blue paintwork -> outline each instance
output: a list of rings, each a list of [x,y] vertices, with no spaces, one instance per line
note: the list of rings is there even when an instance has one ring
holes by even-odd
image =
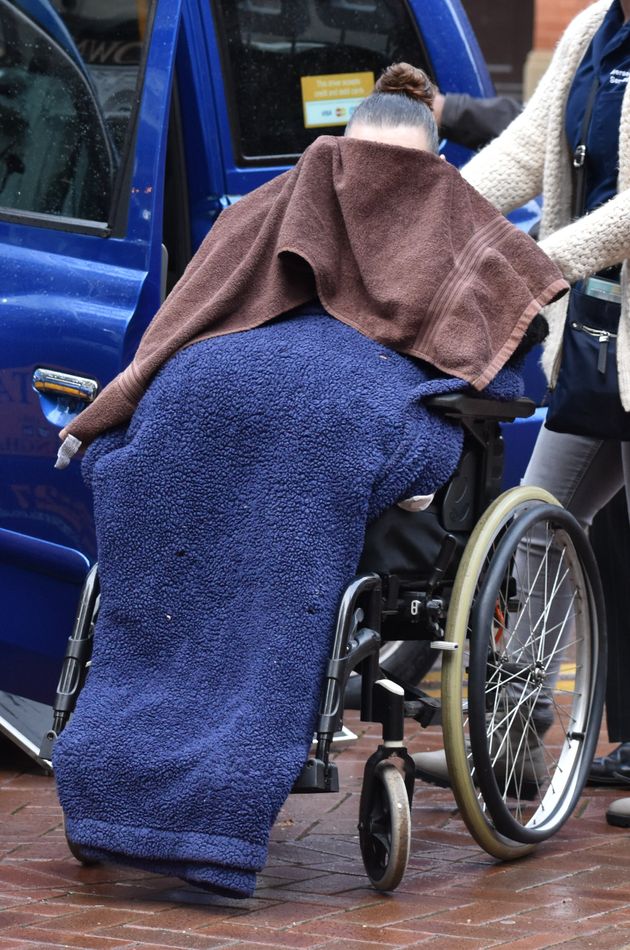
[[[90,495],[82,483],[78,464],[60,473],[51,467],[58,444],[58,427],[51,419],[50,409],[31,388],[33,369],[45,367],[92,377],[104,385],[129,361],[141,334],[159,304],[160,289],[163,177],[168,109],[181,0],[170,0],[159,5],[154,24],[138,125],[125,236],[110,238],[0,220],[0,395],[0,529],[0,588],[2,595],[2,660],[0,667],[0,689],[50,702],[84,573],[95,554]],[[52,578],[45,568],[50,562],[52,544],[63,550],[76,568]],[[15,558],[15,534],[24,541],[24,553],[20,560]]]
[[[167,123],[171,85],[176,75],[181,106],[192,249],[196,249],[222,207],[283,171],[287,167],[242,168],[235,161],[216,33],[209,0],[158,0],[137,126],[126,222],[116,237],[47,227],[45,222],[0,220],[0,607],[2,611],[0,689],[50,703],[83,576],[96,556],[90,498],[76,463],[63,471],[53,470],[58,430],[74,408],[37,395],[30,385],[35,368],[45,367],[90,377],[104,385],[130,360],[140,336],[160,302],[163,189]],[[410,0],[437,79],[442,89],[485,95],[493,91],[481,54],[458,0]],[[447,158],[459,164],[469,154],[446,143]],[[52,17],[49,28],[63,46],[69,42]],[[46,0],[21,0],[22,9],[41,9]]]
[[[473,95],[490,96],[494,94],[494,88],[478,44],[467,17],[459,0],[410,0],[409,5],[414,11],[425,46],[434,69],[435,78],[443,92],[465,92]]]
[[[221,200],[228,191],[225,166],[220,145],[221,138],[229,135],[229,129],[222,130],[217,110],[216,79],[208,50],[208,35],[214,36],[214,28],[209,3],[193,4],[184,4],[176,66],[178,87],[181,101],[187,105],[182,111],[184,146],[186,155],[192,248],[196,250],[224,205]]]
[[[46,702],[51,702],[51,691],[54,687],[76,609],[87,559],[61,545],[48,545],[38,540],[36,550],[30,550],[28,544],[23,548],[23,559],[21,563],[4,558],[7,553],[6,540],[9,532],[0,531],[0,569],[2,573],[2,601],[3,617],[20,616],[20,626],[2,624],[2,682],[7,691]],[[47,569],[51,559],[58,555],[67,560],[69,571],[53,573]],[[75,560],[72,564],[69,555],[74,554]],[[19,536],[20,544],[25,540]]]

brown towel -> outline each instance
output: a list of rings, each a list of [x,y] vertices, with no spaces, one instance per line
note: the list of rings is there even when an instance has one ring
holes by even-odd
[[[423,359],[447,374],[463,379],[482,390],[512,354],[528,325],[541,308],[568,288],[558,269],[528,236],[514,227],[464,181],[456,169],[428,152],[349,138],[322,136],[307,149],[295,168],[259,188],[222,213],[178,283],[145,332],[133,361],[65,430],[85,445],[106,429],[128,422],[154,373],[179,349],[199,339],[253,329],[317,295],[331,315],[388,347]]]

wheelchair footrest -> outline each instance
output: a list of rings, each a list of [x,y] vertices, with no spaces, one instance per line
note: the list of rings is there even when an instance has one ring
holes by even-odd
[[[339,778],[337,766],[333,763],[326,763],[322,759],[312,758],[306,761],[292,789],[292,793],[312,793],[339,792]]]

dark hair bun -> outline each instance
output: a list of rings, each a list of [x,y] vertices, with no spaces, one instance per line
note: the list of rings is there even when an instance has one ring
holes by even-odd
[[[374,91],[382,93],[401,93],[425,104],[431,111],[437,90],[435,86],[424,71],[407,63],[402,62],[391,65],[387,68],[376,82]]]

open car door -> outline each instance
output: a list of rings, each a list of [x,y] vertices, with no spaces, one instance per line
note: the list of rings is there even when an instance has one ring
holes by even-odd
[[[90,500],[77,463],[62,471],[54,470],[59,430],[128,362],[139,338],[159,304],[166,267],[162,247],[163,169],[169,104],[181,0],[78,0],[0,0],[0,447],[0,729],[34,756],[49,722],[38,704],[51,702],[82,583],[96,552]]]

